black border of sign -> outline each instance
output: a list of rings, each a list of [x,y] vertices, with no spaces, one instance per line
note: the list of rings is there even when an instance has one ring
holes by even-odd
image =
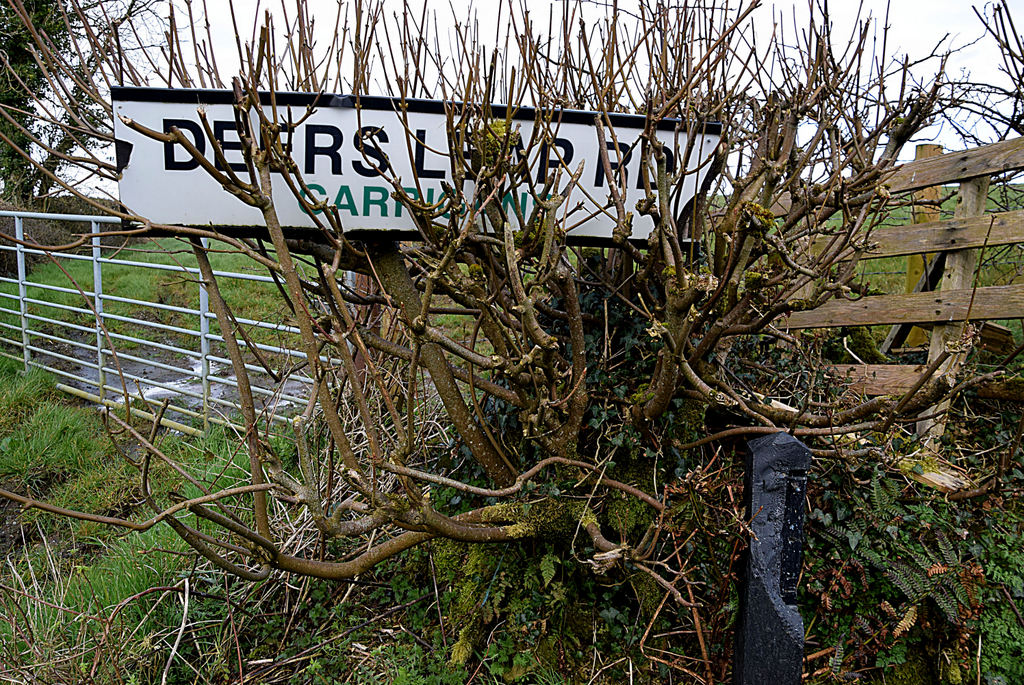
[[[410,229],[379,230],[375,229],[350,229],[344,231],[345,239],[370,243],[377,242],[413,242],[422,241],[422,236],[418,231]],[[271,240],[267,227],[258,225],[237,225],[191,224],[187,226],[215,231],[227,237],[240,238],[260,238],[267,241]],[[616,248],[620,246],[611,236],[576,235],[568,234],[565,239],[567,245],[600,248]],[[301,227],[283,226],[286,238],[316,243],[322,234],[321,230],[314,227]],[[684,252],[693,260],[701,253],[703,247],[700,241],[692,238],[680,238]],[[146,232],[145,237],[182,237],[172,228],[152,228]],[[645,249],[648,243],[648,237],[632,238],[628,241],[638,248]],[[123,222],[126,228],[139,226],[132,222]]]
[[[443,114],[450,108],[458,109],[463,103],[458,102],[412,98],[405,99],[381,96],[320,94],[304,92],[278,92],[272,95],[269,91],[259,91],[262,105],[269,105],[274,101],[278,106],[293,107],[334,107],[381,111],[407,111],[420,113]],[[231,90],[113,86],[111,90],[111,100],[129,102],[181,103],[201,105],[234,104],[234,96]],[[642,128],[646,121],[645,115],[615,112],[605,113],[582,110],[558,109],[554,118],[563,123],[593,125],[598,114],[605,117],[604,122],[614,126]],[[721,122],[700,122],[690,132],[721,136],[722,126]],[[511,119],[534,121],[535,107],[514,106],[511,113]],[[506,118],[509,114],[509,105],[489,105],[494,118]],[[663,119],[658,122],[658,130],[675,130],[682,120],[676,119]]]

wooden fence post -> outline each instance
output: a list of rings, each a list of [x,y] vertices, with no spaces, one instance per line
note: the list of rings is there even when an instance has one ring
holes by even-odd
[[[965,249],[948,252],[940,288],[943,292],[951,290],[965,290],[973,287],[979,260],[979,249]],[[966,181],[960,184],[954,215],[956,219],[979,216],[985,213],[987,207],[990,176],[984,176]],[[929,362],[935,360],[951,342],[955,342],[961,337],[968,322],[933,326],[929,354]],[[939,417],[920,420],[917,424],[917,433],[929,443],[940,437],[944,432],[946,421],[944,413],[949,407],[950,401],[946,400],[926,411],[926,415],[942,412]],[[952,354],[938,369],[936,376],[955,374],[963,364],[967,355],[966,351]]]
[[[914,192],[913,196],[912,219],[913,223],[926,223],[940,220],[939,201],[942,197],[942,185],[933,185]],[[924,329],[904,324],[892,328],[881,348],[882,352],[888,352],[893,346],[917,347],[928,343],[928,332]],[[925,273],[932,255],[926,254],[906,255],[906,286],[903,292],[912,293],[930,289],[922,287],[922,282],[926,277]],[[931,142],[923,142],[915,149],[913,159],[917,161],[942,155],[942,146]]]
[[[366,305],[357,305],[353,308],[358,322],[366,326],[374,335],[381,335],[380,315],[381,309],[379,305],[373,303]],[[371,296],[377,294],[376,284],[373,277],[367,274],[351,273],[351,287],[358,295]],[[367,361],[359,349],[350,344],[352,348],[353,359],[359,378],[352,382],[358,382],[365,387]]]
[[[914,192],[914,204],[912,208],[912,220],[915,225],[939,220],[941,212],[938,203],[941,198],[942,186],[934,186]],[[928,254],[907,256],[907,267],[905,293],[917,292],[919,283],[932,256]],[[904,343],[906,347],[916,347],[928,343],[928,332],[919,327],[912,327]],[[942,155],[942,145],[926,143],[917,145],[915,152],[915,160]]]

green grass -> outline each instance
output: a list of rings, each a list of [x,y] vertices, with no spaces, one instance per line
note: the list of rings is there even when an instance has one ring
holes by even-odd
[[[116,648],[132,682],[158,682],[183,609],[180,594],[157,592],[129,602],[112,625],[105,644],[102,623],[78,615],[109,616],[116,606],[154,587],[178,585],[191,571],[193,587],[208,593],[227,589],[224,578],[202,567],[196,574],[185,544],[164,524],[144,532],[127,534],[98,525],[28,511],[18,518],[25,524],[29,545],[8,550],[10,560],[0,568],[0,583],[38,599],[0,591],[0,668],[22,668],[44,681],[77,682],[90,667],[96,650]],[[75,405],[54,390],[52,378],[36,370],[23,375],[15,363],[0,360],[0,485],[29,493],[61,506],[141,520],[151,512],[140,506],[136,472],[114,451],[95,410]],[[332,682],[334,672],[356,673],[360,682],[465,682],[465,672],[445,666],[446,648],[428,635],[436,651],[429,653],[397,632],[360,662],[349,651],[349,641],[382,638],[375,625],[343,642],[331,643],[295,672],[307,682]],[[236,616],[234,620],[249,622],[256,646],[239,658],[275,656],[304,648],[298,637],[308,629],[317,638],[370,618],[379,610],[356,601],[338,610],[336,585],[323,583],[322,595],[302,600],[309,616],[287,645],[281,636],[292,617],[275,607],[262,616]],[[162,450],[200,478],[220,489],[248,481],[248,459],[236,435],[217,427],[198,441],[167,433],[157,439]],[[106,292],[192,308],[199,288],[192,278],[168,272],[144,272],[132,267],[105,266]],[[195,596],[185,645],[192,663],[210,665],[203,674],[215,683],[232,680],[215,674],[236,656],[216,651],[228,643],[224,602],[204,604]],[[283,316],[276,288],[265,283],[226,281],[223,286],[239,317],[266,319]],[[166,468],[156,464],[153,476],[158,500],[165,504],[172,489],[185,498],[199,493]],[[480,682],[505,682],[504,674],[515,665],[514,652],[509,649],[485,659]],[[189,317],[110,302],[106,310],[182,326]],[[445,314],[435,321],[466,341],[473,327],[468,318]],[[410,628],[426,635],[435,611],[427,603],[416,606]],[[214,254],[215,269],[242,270],[250,263],[243,256]],[[130,259],[195,264],[190,254],[124,255]],[[48,282],[64,284],[68,278],[53,265],[41,265],[33,275]],[[872,286],[887,292],[903,292],[903,274],[885,280],[871,275]],[[862,270],[896,271],[905,261],[902,257],[862,263]],[[91,266],[74,262],[70,268],[80,286],[91,289]],[[270,440],[288,467],[294,458],[287,436]],[[185,668],[172,669],[172,683],[198,680]],[[80,296],[46,293],[50,301],[77,305]],[[532,673],[533,682],[562,682],[555,673]],[[15,633],[14,625],[31,627],[32,640]],[[982,270],[983,285],[1002,276]],[[104,661],[100,672],[111,676],[113,665]],[[131,331],[125,324],[111,322],[112,330]],[[394,565],[391,576],[400,577],[405,568]],[[168,240],[161,245],[175,250],[179,244]],[[202,636],[205,624],[213,637]],[[56,658],[77,654],[67,662]]]
[[[908,257],[889,257],[860,261],[858,272],[871,287],[886,293],[899,293],[905,291],[905,275]],[[1012,249],[1004,247],[990,247],[984,251],[982,268],[978,272],[978,286],[1010,284],[1021,280],[1015,269],[1006,269],[1000,265],[1016,257]],[[994,186],[990,191],[987,206],[987,212],[1015,210],[1024,207],[1024,186]],[[898,230],[898,226],[912,223],[912,213],[910,207],[900,207],[895,209],[876,230]],[[945,187],[942,191],[943,200],[939,211],[940,219],[949,219],[953,217],[956,204],[956,187]]]
[[[901,256],[860,260],[854,282],[865,288],[872,295],[907,293],[906,274],[910,257]],[[979,255],[981,262],[973,280],[980,287],[1017,284],[1024,282],[1024,264],[1018,265],[1014,263],[1024,257],[1024,253],[1015,246],[989,247]],[[996,186],[990,190],[987,208],[988,212],[1010,211],[1024,207],[1024,186]],[[912,212],[910,207],[896,207],[874,231],[898,230],[898,227],[912,222]],[[942,189],[942,200],[939,219],[949,219],[953,217],[956,204],[956,188],[951,186]],[[1022,334],[1022,322],[1018,319],[991,321],[1009,328],[1018,340]],[[872,326],[871,330],[873,337],[880,343],[889,332],[891,326]]]
[[[266,590],[228,581],[206,563],[197,563],[185,544],[165,524],[133,533],[29,510],[18,515],[18,542],[0,551],[0,632],[0,672],[48,682],[82,682],[97,663],[97,682],[117,682],[116,671],[128,682],[159,682],[183,615],[183,578],[190,578],[191,600],[187,630],[168,682],[233,682],[236,660],[223,595],[228,594],[239,604],[235,615],[245,660],[297,653],[345,627],[357,625],[381,611],[383,606],[363,607],[361,598],[337,608],[338,584],[323,582],[321,601],[306,601],[297,612],[293,591],[274,580]],[[22,373],[15,362],[0,361],[0,484],[72,508],[142,521],[151,514],[138,500],[138,476],[112,448],[94,409],[77,405],[53,387],[53,379],[37,371]],[[445,647],[439,643],[429,653],[401,633],[387,638],[374,623],[293,666],[298,682],[336,682],[335,677],[359,669],[359,682],[465,683],[466,671],[448,668]],[[210,487],[228,488],[248,481],[248,457],[240,440],[230,430],[215,426],[201,440],[164,432],[156,438],[161,450]],[[184,497],[199,495],[197,489],[154,461],[153,482],[157,501],[167,505],[172,490]],[[287,468],[294,468],[294,449],[286,435],[268,438]],[[355,662],[348,645],[353,641],[383,642],[368,661]],[[290,609],[302,626],[285,638]],[[12,526],[16,508],[0,510],[0,521]],[[426,603],[417,607],[421,622],[432,616]],[[189,515],[186,522],[217,534]],[[482,682],[504,682],[482,674]],[[554,675],[536,682],[560,682]],[[191,667],[203,673],[198,681]]]
[[[52,396],[55,392],[52,379],[48,374],[34,369],[25,374],[18,374],[14,363],[7,360],[0,360],[0,378],[3,382],[0,386],[0,435],[3,435],[22,422],[31,415],[39,402]]]
[[[120,455],[95,408],[75,404],[73,399],[55,390],[52,377],[35,370],[22,374],[14,363],[0,358],[0,483],[5,488],[38,498],[55,505],[85,512],[143,521],[152,514],[143,504],[138,472]],[[173,434],[161,434],[156,441],[164,453],[211,486],[230,487],[248,481],[248,459],[240,441],[232,439],[225,428],[216,427],[200,440]],[[90,522],[64,520],[34,509],[21,514],[22,521],[34,525],[37,521],[47,533],[61,526],[72,526],[63,532],[101,546],[121,535],[121,530]],[[151,467],[151,486],[157,503],[166,504],[172,490],[187,497],[199,495],[198,490],[165,464],[155,459]],[[121,438],[122,448],[139,457],[138,448]],[[149,424],[139,423],[144,434]],[[282,448],[287,463],[291,456]]]
[[[81,615],[108,616],[118,604],[151,587],[176,583],[187,566],[184,543],[165,525],[126,535],[120,530],[94,523],[55,517],[32,509],[15,518],[14,509],[7,508],[0,517],[10,539],[27,543],[2,550],[6,560],[0,571],[3,600],[0,610],[0,662],[14,670],[35,649],[32,666],[36,676],[68,682],[88,658],[47,665],[46,660],[102,641],[104,624]],[[52,377],[34,370],[24,375],[12,361],[0,360],[0,483],[4,488],[41,498],[53,504],[95,514],[140,517],[137,474],[115,451],[94,409],[73,405],[67,397],[55,390]],[[141,623],[157,597],[129,603],[111,629],[115,640],[122,630]],[[174,602],[167,602],[145,620],[158,627],[177,610]],[[31,634],[31,641],[13,632],[12,618],[21,630]]]
[[[48,500],[59,506],[97,511],[117,509],[133,476],[126,464],[118,458],[94,410],[72,405],[54,389],[52,378],[36,370],[21,375],[12,361],[0,360],[0,481],[8,488],[27,493],[46,493]]]
[[[859,264],[856,282],[867,287],[870,294],[900,294],[908,291],[906,284],[907,257],[888,257],[864,261]],[[1015,285],[1024,283],[1024,276],[1016,266],[1008,263],[1006,259],[1000,260],[998,256],[991,259],[984,258],[973,279],[978,287],[1002,285]],[[1018,341],[1022,335],[1022,321],[1018,319],[992,320],[992,323],[1008,327]],[[879,341],[883,340],[889,331],[890,326],[873,326],[872,335]]]
[[[0,673],[26,673],[45,682],[80,682],[93,666],[94,656],[100,655],[97,682],[119,682],[113,672],[134,674],[138,682],[158,682],[182,614],[182,580],[190,575],[192,591],[205,595],[224,588],[224,579],[201,566],[197,573],[193,553],[165,523],[140,532],[55,516],[36,510],[20,512],[9,504],[1,511],[0,560]],[[117,453],[94,408],[79,405],[55,389],[52,377],[35,370],[23,374],[14,362],[0,359],[0,486],[67,508],[142,522],[153,514],[140,497],[139,474]],[[248,456],[228,430],[217,427],[198,440],[166,432],[156,437],[159,448],[210,487],[225,488],[248,482]],[[219,659],[211,646],[220,633],[223,604],[194,597],[188,644],[181,647],[191,663]],[[169,505],[171,492],[190,498],[201,493],[168,467],[154,460],[151,473],[154,496],[162,506]],[[173,667],[171,682],[193,682],[183,661]],[[286,463],[293,459],[284,442],[272,437]],[[214,533],[189,515],[186,522]],[[174,586],[176,591],[149,591]]]

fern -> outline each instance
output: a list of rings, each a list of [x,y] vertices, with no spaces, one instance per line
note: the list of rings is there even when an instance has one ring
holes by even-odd
[[[952,567],[958,565],[960,560],[947,536],[940,530],[936,530],[935,533],[939,549],[945,564]]]
[[[937,584],[933,589],[930,595],[950,622],[955,624],[960,622],[960,604],[947,585]]]
[[[954,574],[950,573],[944,580],[944,587],[947,587],[955,597],[958,603],[965,607],[973,607],[975,603],[971,596],[971,592],[969,592],[963,574]]]
[[[910,630],[916,622],[918,611],[917,605],[915,604],[910,607],[904,616],[899,622],[893,632],[893,637],[898,637]]]
[[[908,542],[906,533],[899,535],[893,533],[893,522],[909,518],[899,502],[897,490],[879,470],[873,475],[867,502],[863,502],[860,514],[841,525],[832,526],[825,530],[825,536],[841,547],[848,545],[853,557],[883,573],[905,597],[914,610],[912,614],[908,611],[896,627],[905,626],[895,634],[901,634],[912,627],[917,617],[917,605],[930,598],[949,621],[957,625],[969,614],[976,603],[969,571],[949,537],[940,530],[933,530],[929,540],[922,536]]]
[[[897,560],[891,560],[887,569],[880,569],[903,591],[909,601],[916,603],[928,596],[930,588],[930,583],[926,574],[922,574],[914,567],[904,562]]]
[[[845,650],[845,645],[843,640],[840,640],[836,645],[834,654],[830,660],[830,664],[833,676],[837,676],[841,673],[843,659]]]
[[[900,512],[897,502],[897,493],[892,490],[890,485],[881,471],[875,471],[872,478],[870,496],[870,514],[876,524],[881,521],[888,522],[898,517]]]

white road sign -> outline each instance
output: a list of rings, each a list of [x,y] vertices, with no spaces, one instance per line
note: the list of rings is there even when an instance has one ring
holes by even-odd
[[[346,232],[384,231],[406,234],[416,231],[407,209],[392,197],[393,187],[381,174],[398,179],[409,194],[428,202],[437,202],[444,194],[442,183],[452,184],[445,107],[454,105],[438,101],[284,93],[275,96],[280,121],[302,121],[291,134],[292,156],[313,197],[335,206]],[[112,94],[118,152],[120,201],[132,212],[158,223],[197,226],[262,226],[262,213],[225,191],[180,145],[153,140],[123,124],[122,116],[153,130],[167,131],[176,126],[211,163],[217,164],[198,112],[204,110],[213,135],[225,152],[225,161],[245,180],[249,179],[243,163],[231,95],[229,91],[114,87]],[[530,148],[531,175],[540,189],[546,176],[563,166],[562,183],[583,163],[583,173],[562,207],[569,238],[577,242],[595,242],[611,237],[615,222],[593,111],[556,110],[539,144]],[[689,132],[681,121],[661,121],[657,135],[664,144],[672,168],[684,157],[688,171],[673,205],[682,208],[706,178],[721,133],[719,124],[704,124]],[[618,151],[606,125],[606,144],[613,173],[625,168],[625,206],[630,212],[643,194],[639,140],[646,120],[640,115],[610,114]],[[283,226],[308,229],[316,225],[279,175],[272,179],[274,201]],[[530,141],[535,123],[534,109],[514,108],[511,119],[522,141]],[[525,214],[533,208],[530,190],[519,188],[500,199],[509,208],[518,199]],[[649,217],[635,216],[632,239],[645,239],[654,226]],[[494,120],[506,118],[505,106],[491,107]],[[303,119],[311,103],[316,109]]]

